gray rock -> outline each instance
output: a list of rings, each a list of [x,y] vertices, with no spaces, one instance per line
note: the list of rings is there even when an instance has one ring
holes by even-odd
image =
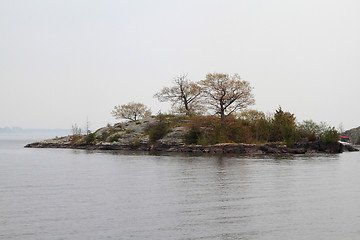
[[[129,131],[133,131],[138,133],[142,133],[144,132],[152,125],[157,121],[155,118],[150,117],[142,119],[140,119],[142,120],[129,122],[127,123],[128,125],[124,128]]]
[[[183,127],[178,127],[171,129],[171,132],[170,132],[163,138],[158,141],[162,144],[171,146],[172,145],[180,145],[184,144],[183,140],[186,132],[186,129]]]
[[[99,129],[93,134],[95,134],[95,138],[97,138],[97,139],[101,138],[104,133],[106,132],[110,132],[110,129],[108,127],[104,127]]]
[[[348,130],[341,134],[345,136],[346,136],[350,138],[351,144],[358,144],[358,142],[360,135],[360,127],[356,127],[358,128],[355,128]]]
[[[50,144],[66,144],[70,143],[71,139],[71,136],[67,136],[58,138],[43,140],[44,141],[39,141],[39,143]]]

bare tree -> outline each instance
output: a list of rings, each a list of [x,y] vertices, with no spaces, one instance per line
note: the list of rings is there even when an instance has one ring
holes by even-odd
[[[151,111],[144,104],[140,103],[131,102],[127,104],[125,104],[120,106],[120,105],[115,106],[113,111],[110,113],[117,119],[126,119],[135,121],[146,116],[147,116],[151,115]]]
[[[186,115],[190,115],[197,112],[203,111],[200,99],[201,99],[201,95],[202,91],[200,86],[196,83],[189,81],[186,74],[182,74],[174,79],[173,84],[174,82],[174,87],[165,87],[159,92],[154,95],[159,101],[164,102],[170,101],[172,104],[172,108],[176,111],[181,113],[185,113]]]
[[[247,106],[255,104],[254,98],[251,92],[252,88],[249,83],[250,82],[240,80],[240,76],[237,74],[233,75],[232,77],[227,74],[221,73],[214,73],[212,74],[207,74],[205,79],[200,82],[205,94],[206,102],[215,112],[215,113],[220,115],[222,121],[224,120],[225,116],[229,115],[239,110],[244,110]]]
[[[79,126],[75,123],[76,124],[72,125],[72,135],[75,136],[79,135],[79,137],[82,133],[82,131],[80,127],[77,127]]]
[[[90,128],[90,123],[88,119],[88,118],[87,116],[86,121],[85,127],[86,135],[89,135],[91,133]]]

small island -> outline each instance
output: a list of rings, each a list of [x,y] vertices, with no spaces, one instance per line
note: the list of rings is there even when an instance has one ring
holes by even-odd
[[[118,123],[101,128],[92,133],[86,129],[85,134],[74,124],[72,131],[72,135],[33,143],[24,146],[30,148],[64,148],[98,150],[130,150],[180,152],[205,153],[262,154],[300,154],[323,153],[340,153],[346,151],[359,151],[350,145],[343,145],[338,142],[340,133],[333,127],[328,126],[325,122],[318,124],[311,120],[298,123],[294,114],[285,111],[280,107],[272,114],[266,114],[260,111],[247,109],[247,107],[254,104],[254,99],[249,82],[240,80],[239,75],[230,76],[222,73],[207,74],[205,81],[193,82],[189,81],[185,74],[175,78],[172,87],[166,87],[154,95],[161,101],[171,101],[173,110],[172,114],[163,114],[151,115],[151,111],[144,104],[132,102],[122,105],[115,106],[112,115],[117,119],[126,119],[127,121]]]

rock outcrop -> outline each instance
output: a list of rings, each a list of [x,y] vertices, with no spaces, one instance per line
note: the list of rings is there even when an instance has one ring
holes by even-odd
[[[350,138],[351,144],[359,144],[360,136],[360,127],[356,127],[358,128],[354,128],[346,131],[341,134],[345,136],[346,136]]]

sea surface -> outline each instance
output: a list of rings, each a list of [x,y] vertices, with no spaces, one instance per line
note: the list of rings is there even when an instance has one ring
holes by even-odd
[[[327,239],[360,239],[360,153],[302,155],[296,156],[289,155],[245,156],[195,155],[162,153],[94,151],[63,149],[24,149],[24,145],[36,139],[18,137],[10,139],[1,138],[0,143],[0,239],[28,240],[99,239],[270,239],[278,240],[283,239]]]

